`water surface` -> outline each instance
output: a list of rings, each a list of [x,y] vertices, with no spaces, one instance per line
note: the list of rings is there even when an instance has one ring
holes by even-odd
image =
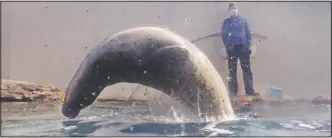
[[[50,105],[34,103],[26,104],[24,103],[20,104],[2,103],[2,135],[5,136],[331,136],[331,109],[330,105],[313,105],[309,102],[302,102],[282,104],[283,103],[266,104],[258,103],[253,105],[252,110],[248,111],[236,112],[237,119],[219,122],[204,122],[198,123],[196,122],[184,121],[184,117],[177,115],[175,110],[170,115],[160,116],[151,115],[149,105],[141,102],[108,102],[104,103],[95,103],[87,109],[83,110],[79,116],[75,119],[70,120],[62,116],[59,107],[53,107]]]

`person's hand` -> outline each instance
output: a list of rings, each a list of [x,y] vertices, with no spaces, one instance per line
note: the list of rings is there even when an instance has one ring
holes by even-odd
[[[251,45],[250,48],[251,53],[250,56],[252,59],[254,57],[257,51],[257,46],[255,45]]]
[[[222,56],[224,60],[228,59],[228,54],[226,48],[222,48],[220,51],[220,55]]]

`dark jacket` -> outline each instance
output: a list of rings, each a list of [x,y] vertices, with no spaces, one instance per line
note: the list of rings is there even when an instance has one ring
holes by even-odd
[[[221,32],[221,34],[223,42],[227,48],[228,47],[238,45],[244,45],[251,46],[252,40],[251,32],[248,26],[248,24],[246,20],[243,17],[239,16],[232,16],[226,19],[225,19],[222,25]]]

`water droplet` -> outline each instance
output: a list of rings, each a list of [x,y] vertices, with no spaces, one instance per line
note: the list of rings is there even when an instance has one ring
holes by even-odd
[[[185,21],[187,21],[186,17],[184,20]]]
[[[130,129],[132,132],[134,128],[132,127],[130,127]]]
[[[132,106],[135,106],[136,104],[136,102],[134,100],[132,103]]]
[[[153,43],[151,46],[154,47]]]
[[[69,107],[68,111],[72,110],[70,109]]]
[[[141,60],[137,60],[140,62],[141,62]]]
[[[96,96],[96,93],[94,92],[91,94],[94,96]]]
[[[83,107],[83,104],[80,104],[81,107]]]
[[[212,105],[209,106],[212,107]]]
[[[179,83],[178,79],[177,81],[176,79],[176,83]]]
[[[110,79],[109,75],[107,78]]]
[[[83,98],[86,100],[87,100],[87,98]]]
[[[147,71],[144,70],[144,75]]]
[[[227,34],[230,36],[233,34],[230,32]]]

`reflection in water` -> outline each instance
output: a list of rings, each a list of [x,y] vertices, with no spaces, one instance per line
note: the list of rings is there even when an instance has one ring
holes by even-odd
[[[85,111],[76,119],[72,120],[64,119],[59,112],[53,111],[49,113],[45,113],[43,118],[39,117],[32,119],[22,117],[12,118],[6,117],[8,114],[2,119],[2,135],[5,136],[326,136],[330,135],[331,130],[330,115],[330,106],[311,106],[311,104],[297,104],[284,106],[278,105],[272,105],[271,110],[277,116],[267,116],[264,110],[260,110],[259,104],[252,110],[236,114],[241,119],[235,120],[219,122],[200,122],[202,123],[176,121],[176,117],[166,116],[157,116],[149,115],[149,109],[148,105],[140,104],[136,103],[134,107],[131,103],[118,103],[94,104],[98,107],[92,107]],[[251,114],[258,114],[262,118],[247,118]],[[49,114],[56,114],[60,116],[49,116]],[[297,111],[291,109],[291,107],[298,109]],[[280,114],[288,112],[288,115]],[[34,116],[30,114],[25,116]],[[21,114],[25,113],[21,111]],[[292,113],[297,112],[298,114]]]
[[[102,121],[94,121],[83,123],[78,123],[81,121],[63,121],[63,126],[67,128],[64,129],[68,131],[63,132],[68,134],[68,136],[83,136],[88,135],[93,133],[102,126],[98,125],[94,125],[97,123]]]

